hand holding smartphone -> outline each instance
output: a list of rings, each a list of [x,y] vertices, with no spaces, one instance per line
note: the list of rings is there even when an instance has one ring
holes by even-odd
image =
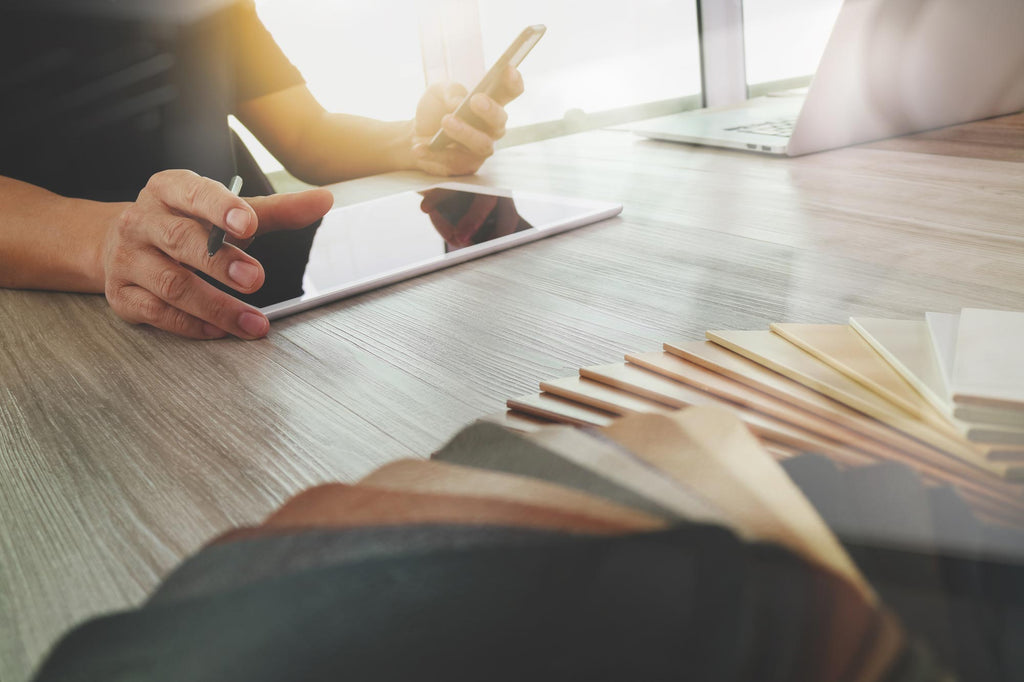
[[[501,80],[509,67],[517,67],[545,33],[547,27],[538,24],[525,28],[489,70],[478,84],[462,101],[452,114],[474,127],[480,127],[483,123],[470,108],[470,100],[475,94],[480,93],[491,96],[496,92]],[[453,142],[443,130],[439,130],[430,141],[429,148],[433,151],[440,151]]]

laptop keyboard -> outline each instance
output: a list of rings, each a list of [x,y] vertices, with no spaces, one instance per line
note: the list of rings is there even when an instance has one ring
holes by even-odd
[[[784,119],[730,128],[726,130],[741,132],[769,135],[789,138],[792,134],[796,119]]]

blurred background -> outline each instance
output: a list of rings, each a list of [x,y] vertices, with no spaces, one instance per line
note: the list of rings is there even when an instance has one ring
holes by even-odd
[[[701,68],[698,0],[592,0],[585,2],[563,0],[256,0],[257,12],[292,62],[302,71],[313,93],[327,109],[392,121],[410,118],[427,83],[451,78],[471,87],[526,25],[542,23],[548,32],[520,68],[527,86],[523,96],[509,106],[509,144],[701,107]],[[806,84],[817,66],[842,0],[743,0],[741,27],[748,92],[752,94]],[[236,121],[232,121],[269,173],[281,167]]]

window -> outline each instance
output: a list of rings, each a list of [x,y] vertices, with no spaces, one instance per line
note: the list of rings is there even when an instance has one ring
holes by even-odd
[[[516,0],[255,0],[258,13],[288,56],[304,74],[313,93],[328,109],[388,120],[411,117],[428,79],[455,78],[470,87],[525,26],[542,22],[549,30],[521,67],[527,86],[526,93],[509,107],[509,130],[554,122],[570,123],[547,133],[622,122],[697,106],[692,97],[701,93],[701,69],[697,6],[724,0]],[[709,60],[727,63],[735,57],[738,96],[743,97],[743,67],[739,45],[744,45],[747,87],[810,76],[815,70],[843,0],[742,0],[743,34],[740,38],[739,0],[733,0],[735,16],[724,29],[736,36],[724,54],[715,52]],[[239,130],[267,169],[280,168],[244,130]],[[706,73],[721,76],[722,63]]]
[[[410,118],[424,89],[424,75],[420,44],[420,25],[417,0],[388,0],[380,2],[349,0],[256,0],[257,12],[284,52],[303,74],[312,93],[327,110],[360,115],[386,120],[396,120]],[[281,171],[282,166],[236,119],[230,121],[265,172]]]
[[[687,0],[593,0],[585,3],[562,0],[478,0],[484,61],[491,65],[524,26],[540,23],[548,27],[547,33],[521,67],[528,91],[508,109],[514,126],[561,119],[570,111],[591,113],[700,94],[700,67],[695,3]]]
[[[285,53],[304,75],[313,94],[329,110],[361,115],[387,120],[404,119],[410,117],[424,88],[424,75],[421,56],[418,2],[414,0],[389,0],[378,2],[331,0],[256,0],[259,15]]]
[[[693,0],[593,0],[587,3],[567,0],[348,0],[255,0],[259,15],[290,59],[302,71],[312,92],[327,109],[385,119],[399,119],[411,116],[428,79],[455,78],[470,88],[522,29],[529,24],[544,23],[549,32],[521,66],[528,92],[509,107],[511,128],[646,104],[678,99],[701,92],[696,5]],[[233,122],[265,168],[280,168],[241,126]]]
[[[751,86],[813,75],[816,70],[843,0],[743,0],[743,13],[747,83]]]

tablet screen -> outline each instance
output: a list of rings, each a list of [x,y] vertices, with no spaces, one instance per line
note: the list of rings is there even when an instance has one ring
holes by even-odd
[[[257,304],[273,317],[310,307],[301,303],[350,294],[449,265],[511,245],[537,238],[546,232],[597,220],[595,206],[611,207],[607,204],[533,195],[509,194],[463,185],[444,185],[417,192],[407,192],[330,211],[313,234],[307,253],[289,253],[289,262],[279,265],[270,253],[264,263],[268,281]],[[289,279],[294,282],[289,286],[280,286]]]

